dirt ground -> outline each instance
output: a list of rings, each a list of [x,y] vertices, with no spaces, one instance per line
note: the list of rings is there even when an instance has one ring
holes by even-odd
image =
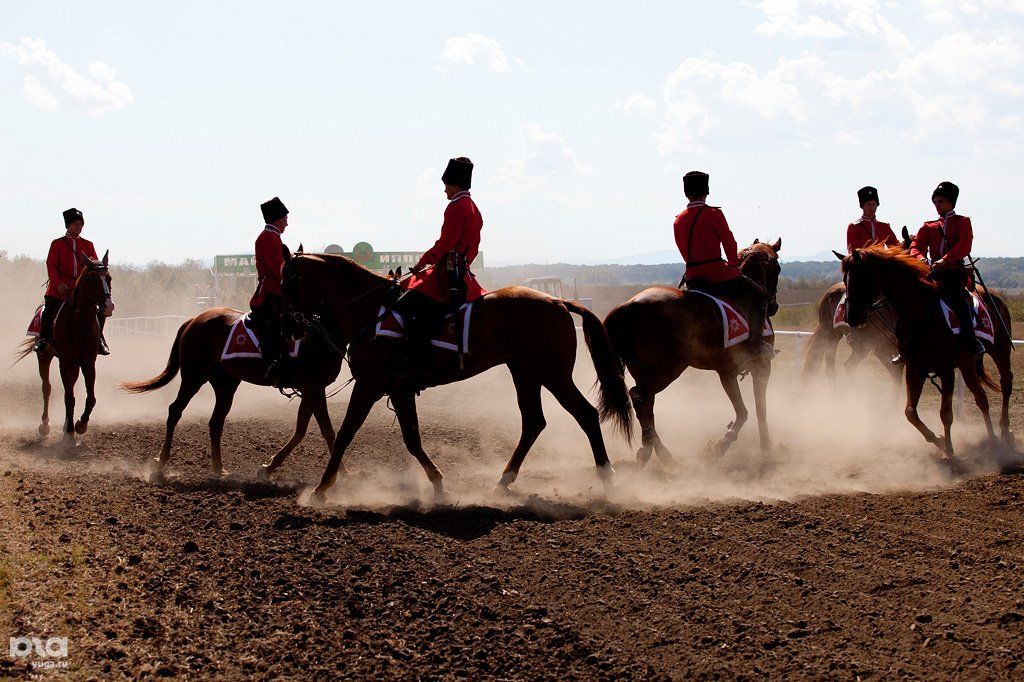
[[[803,677],[1017,677],[1024,623],[1024,474],[1017,451],[985,447],[976,411],[968,405],[957,422],[956,441],[969,473],[954,476],[903,419],[877,366],[839,393],[795,381],[794,348],[779,363],[770,393],[774,451],[760,453],[753,421],[726,457],[711,459],[702,448],[731,418],[715,376],[691,372],[658,399],[662,433],[677,462],[636,471],[631,448],[615,434],[605,434],[618,474],[615,488],[604,494],[582,433],[552,401],[544,402],[549,426],[528,458],[512,498],[490,492],[519,434],[508,372],[499,369],[464,384],[425,392],[420,417],[426,447],[446,477],[450,498],[437,504],[384,403],[377,407],[345,460],[354,473],[336,486],[325,509],[307,506],[308,489],[321,473],[327,450],[313,429],[273,483],[255,483],[255,469],[287,438],[296,405],[268,390],[242,390],[224,436],[228,480],[209,479],[206,422],[212,400],[204,389],[180,427],[169,481],[149,484],[143,470],[163,437],[163,415],[177,385],[143,397],[115,393],[116,380],[153,375],[164,363],[166,343],[121,343],[101,368],[101,395],[92,429],[74,454],[36,436],[38,386],[25,362],[0,377],[0,635],[68,638],[67,668],[45,669],[45,658],[0,656],[0,676],[140,677],[577,678]],[[592,382],[591,361],[584,354],[577,363],[581,387]],[[1016,429],[1024,422],[1019,388],[1012,410]],[[339,422],[346,392],[332,398],[332,417]],[[933,390],[924,417],[936,424]]]

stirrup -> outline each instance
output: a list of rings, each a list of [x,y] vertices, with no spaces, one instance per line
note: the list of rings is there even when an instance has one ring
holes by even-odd
[[[904,360],[901,353],[896,353],[890,360],[890,364],[897,366],[904,364]]]
[[[105,342],[101,341],[98,347],[97,351],[98,355],[103,356],[110,356],[110,350]]]
[[[36,353],[42,353],[48,350],[50,344],[48,340],[42,337],[40,337],[33,346],[32,350]]]
[[[984,355],[987,351],[982,341],[975,336],[972,353],[975,358],[978,358]]]
[[[774,360],[778,353],[772,346],[765,342],[763,342],[756,348],[751,348],[750,351],[754,359],[758,361],[769,361]]]

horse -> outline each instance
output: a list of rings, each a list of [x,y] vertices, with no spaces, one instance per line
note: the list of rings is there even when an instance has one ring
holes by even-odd
[[[737,375],[749,370],[753,378],[761,448],[766,450],[771,447],[766,415],[766,391],[772,364],[766,361],[753,362],[743,344],[727,348],[723,347],[723,320],[716,303],[703,294],[662,286],[646,289],[611,311],[605,319],[605,324],[618,360],[626,366],[636,382],[629,395],[642,428],[642,444],[636,455],[639,466],[646,465],[654,451],[667,463],[673,458],[656,432],[654,414],[655,396],[676,380],[687,367],[716,371],[736,413],[724,436],[712,449],[723,455],[736,439],[748,416],[739,388]],[[774,245],[757,241],[739,253],[741,272],[769,293],[769,316],[778,311],[776,296],[780,271],[778,256],[781,246],[781,238]]]
[[[871,310],[882,296],[893,306],[900,321],[896,333],[906,369],[906,419],[931,443],[939,449],[945,459],[952,462],[955,456],[951,438],[953,415],[954,371],[959,369],[981,412],[990,440],[995,438],[985,386],[1002,394],[1001,437],[1008,444],[1012,443],[1008,412],[1013,380],[1010,359],[1012,340],[1004,324],[995,324],[994,342],[986,349],[995,362],[1000,375],[999,385],[987,374],[982,357],[975,358],[950,329],[941,306],[938,288],[931,279],[929,265],[899,249],[887,249],[881,246],[871,246],[863,249],[856,249],[849,255],[834,253],[840,259],[847,289],[848,317],[851,326],[858,327],[866,323]],[[941,396],[940,417],[945,432],[939,437],[920,420],[917,408],[925,380],[933,376],[939,379]],[[1010,320],[1009,312],[1004,299],[998,294],[978,285],[978,292],[988,304],[994,320]]]
[[[42,385],[43,409],[38,432],[43,438],[49,434],[50,368],[53,358],[57,356],[64,392],[65,416],[62,441],[65,448],[75,447],[75,434],[84,435],[87,431],[90,418],[96,404],[95,389],[95,366],[101,335],[99,316],[109,317],[113,313],[112,280],[108,267],[109,250],[99,262],[79,254],[79,261],[82,268],[69,296],[58,312],[53,323],[52,339],[46,349],[37,353],[38,367]],[[84,409],[78,421],[74,420],[75,397],[74,390],[80,374],[84,379],[86,394]],[[34,338],[24,340],[16,355],[16,363],[33,352]]]
[[[266,367],[261,358],[234,358],[222,360],[222,353],[234,324],[244,317],[244,313],[224,307],[208,309],[184,322],[176,333],[165,369],[158,375],[148,380],[137,382],[122,382],[121,388],[130,393],[145,393],[167,386],[180,371],[181,381],[176,399],[169,405],[165,437],[160,453],[151,463],[150,480],[160,480],[171,454],[175,428],[189,402],[207,382],[215,392],[215,405],[209,421],[209,433],[211,445],[211,475],[227,476],[222,461],[221,438],[225,421],[230,411],[235,393],[242,382],[264,386],[270,385],[266,377]],[[274,456],[271,470],[282,465],[290,452],[303,440],[311,418],[315,416],[322,436],[329,447],[334,442],[334,432],[327,406],[326,387],[334,381],[340,372],[343,357],[339,350],[331,347],[321,339],[313,338],[301,345],[299,354],[287,364],[286,383],[301,396],[295,428],[292,437]],[[268,471],[261,469],[258,478],[266,480]]]
[[[457,354],[432,348],[430,376],[407,378],[400,369],[406,341],[375,335],[374,328],[383,307],[395,296],[395,281],[370,271],[339,255],[313,255],[297,252],[286,260],[282,285],[288,310],[300,320],[320,318],[319,331],[340,347],[347,347],[354,384],[346,412],[332,448],[331,458],[312,496],[321,503],[336,479],[345,452],[375,403],[386,394],[397,417],[406,447],[422,467],[438,499],[444,496],[443,476],[422,447],[416,410],[416,395],[421,388],[462,381],[498,365],[506,365],[512,376],[522,420],[521,437],[496,487],[508,494],[526,455],[545,427],[540,388],[546,388],[575,419],[589,440],[599,478],[608,486],[613,474],[599,422],[610,419],[629,437],[632,417],[625,385],[600,319],[582,306],[519,285],[490,292],[473,302],[465,354]],[[578,344],[572,313],[581,316],[584,337],[597,372],[601,409],[595,409],[575,385],[572,374]]]
[[[874,355],[890,374],[894,397],[898,394],[902,378],[902,367],[890,361],[896,352],[896,341],[894,331],[896,320],[891,307],[885,306],[872,310],[869,315],[869,324],[856,328],[845,325],[836,328],[834,321],[836,310],[846,290],[845,282],[840,282],[828,288],[819,301],[817,315],[818,323],[809,339],[801,376],[806,379],[824,362],[825,370],[834,389],[836,384],[835,360],[839,342],[845,335],[851,348],[851,354],[844,363],[847,374],[852,374],[869,354]],[[901,247],[905,250],[909,249],[912,238],[905,225],[902,229]]]

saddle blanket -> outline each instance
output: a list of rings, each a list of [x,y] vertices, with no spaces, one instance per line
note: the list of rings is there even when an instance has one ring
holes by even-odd
[[[990,343],[994,342],[995,329],[993,317],[980,295],[976,292],[971,292],[974,311],[973,318],[975,333],[978,338]],[[945,301],[940,299],[941,306],[948,326],[954,335],[959,335],[961,331],[960,323],[954,311],[949,307]]]
[[[41,332],[41,317],[44,306],[40,305],[36,310],[26,332],[26,336],[38,337]]]
[[[846,328],[850,327],[847,321],[847,297],[844,291],[839,301],[834,312],[833,319],[833,325],[834,329]]]
[[[232,326],[221,355],[222,360],[241,358],[262,358],[258,336],[255,330],[248,325],[248,319],[243,317],[236,321]],[[302,340],[290,340],[289,345],[289,357],[297,357]]]
[[[471,313],[475,303],[471,302],[462,305],[457,312],[446,316],[444,327],[440,335],[431,340],[431,344],[435,347],[454,352],[458,352],[459,348],[456,342],[457,335],[456,315],[462,315],[461,344],[463,353],[469,354],[469,346]],[[375,336],[381,336],[401,339],[405,338],[404,327],[404,321],[401,314],[393,310],[381,307],[375,329]]]
[[[697,293],[709,298],[717,304],[722,318],[723,328],[723,347],[728,348],[747,340],[750,335],[750,326],[746,318],[729,302],[698,290],[688,290],[688,292]],[[775,336],[770,320],[766,319],[763,334],[765,338]]]

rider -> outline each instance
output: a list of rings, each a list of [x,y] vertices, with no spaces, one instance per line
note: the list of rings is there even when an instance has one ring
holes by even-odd
[[[447,272],[452,269],[463,272],[462,284],[464,288],[461,294],[467,302],[478,298],[483,292],[469,268],[478,254],[483,223],[482,216],[470,193],[473,164],[467,157],[451,158],[441,178],[449,202],[444,212],[444,218],[440,236],[434,244],[411,269],[413,275],[394,307],[402,313],[409,342],[409,368],[412,374],[423,374],[429,368],[433,327],[448,307],[459,301],[452,301]]]
[[[852,253],[853,249],[860,248],[879,243],[889,246],[899,246],[899,242],[888,223],[876,221],[876,212],[880,203],[876,187],[866,186],[858,190],[857,194],[862,211],[862,216],[855,222],[848,225],[847,232],[847,241],[848,253]]]
[[[705,205],[709,191],[709,175],[699,171],[689,171],[683,178],[684,192],[689,201],[685,210],[676,217],[674,225],[675,240],[686,265],[685,280],[688,288],[731,299],[737,302],[747,302],[750,330],[747,348],[756,360],[772,360],[776,352],[764,339],[763,334],[767,311],[767,295],[764,289],[742,274],[738,267],[737,243],[720,208]],[[722,258],[723,248],[726,258]]]
[[[277,196],[260,205],[265,224],[255,243],[255,255],[258,278],[258,286],[250,301],[251,317],[259,329],[262,359],[267,366],[266,379],[276,385],[280,380],[281,371],[285,356],[285,346],[281,331],[281,315],[284,309],[284,301],[282,289],[282,274],[287,247],[282,244],[281,235],[288,226],[288,210]]]
[[[986,350],[975,334],[971,315],[972,301],[967,289],[970,277],[963,260],[968,257],[973,243],[973,230],[970,218],[956,214],[954,210],[960,189],[950,181],[940,182],[932,195],[932,202],[939,216],[938,220],[925,222],[911,242],[910,254],[928,262],[930,255],[932,271],[931,277],[938,285],[940,294],[953,309],[960,323],[960,339],[967,349],[975,355],[981,355]]]
[[[84,226],[84,217],[82,212],[76,208],[68,208],[63,214],[66,231],[65,235],[55,240],[51,243],[46,262],[48,277],[48,283],[44,298],[44,306],[41,318],[41,331],[37,342],[34,347],[35,352],[43,352],[52,341],[54,321],[61,304],[68,299],[82,268],[81,257],[86,257],[94,261],[98,260],[93,243],[80,236]],[[106,316],[98,316],[101,332],[98,353],[102,355],[109,355],[109,351],[103,338],[102,332]]]

